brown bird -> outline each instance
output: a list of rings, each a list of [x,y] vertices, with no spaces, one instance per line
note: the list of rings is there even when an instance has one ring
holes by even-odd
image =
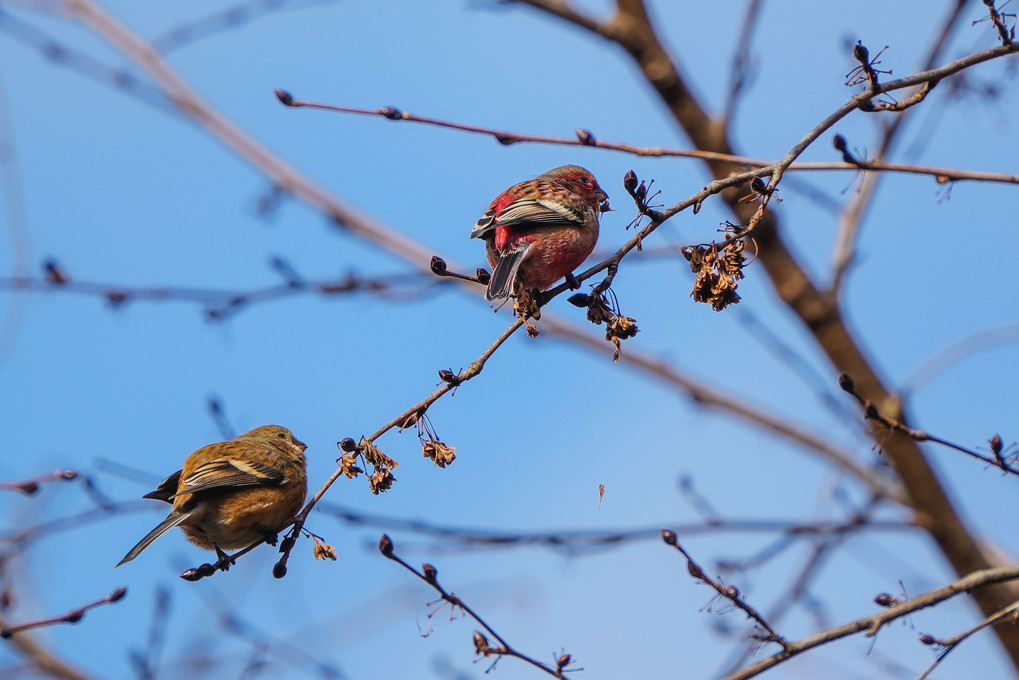
[[[183,468],[161,482],[156,490],[143,496],[171,503],[173,508],[168,516],[127,553],[117,566],[132,560],[169,529],[179,525],[189,541],[202,548],[215,551],[220,559],[227,557],[223,551],[241,548],[263,539],[274,546],[279,531],[291,521],[304,504],[307,491],[305,445],[286,428],[274,424],[256,428],[229,441],[212,444],[198,449],[187,458]]]

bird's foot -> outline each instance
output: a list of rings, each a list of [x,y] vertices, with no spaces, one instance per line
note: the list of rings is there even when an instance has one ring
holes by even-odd
[[[236,560],[216,546],[217,561],[216,566],[223,571],[228,571],[230,567],[235,564]]]
[[[565,280],[570,290],[577,290],[581,288],[581,282],[576,278],[572,272],[568,272],[565,276]]]

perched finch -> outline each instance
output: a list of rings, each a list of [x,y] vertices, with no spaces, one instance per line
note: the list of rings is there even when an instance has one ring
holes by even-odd
[[[569,165],[553,169],[535,178],[512,186],[497,197],[472,229],[471,238],[483,238],[486,243],[486,254],[493,271],[486,294],[488,300],[505,298],[514,293],[515,284],[519,282],[525,290],[546,290],[563,277],[571,274],[592,252],[598,238],[601,207],[608,197],[590,172],[582,167]]]
[[[279,531],[291,521],[303,505],[307,491],[305,445],[286,428],[274,424],[251,430],[230,441],[212,444],[198,449],[187,458],[182,469],[162,481],[156,490],[143,496],[173,504],[171,512],[162,522],[129,551],[117,566],[132,560],[169,529],[179,525],[189,541],[202,548],[216,551],[219,558],[225,557],[223,550],[242,548],[263,539],[274,545]]]

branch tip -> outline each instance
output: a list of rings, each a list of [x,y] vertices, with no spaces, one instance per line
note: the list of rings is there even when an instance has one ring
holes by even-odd
[[[388,534],[383,534],[379,542],[379,549],[383,556],[389,558],[393,558],[394,545]]]
[[[430,263],[430,269],[436,276],[442,276],[446,274],[447,270],[447,264],[440,256],[432,256]]]

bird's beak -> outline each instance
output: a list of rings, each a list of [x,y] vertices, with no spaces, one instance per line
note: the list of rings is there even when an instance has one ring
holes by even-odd
[[[299,440],[298,441],[295,437],[294,442],[294,444],[300,449],[302,453],[305,452],[307,448],[308,448],[306,444]]]

